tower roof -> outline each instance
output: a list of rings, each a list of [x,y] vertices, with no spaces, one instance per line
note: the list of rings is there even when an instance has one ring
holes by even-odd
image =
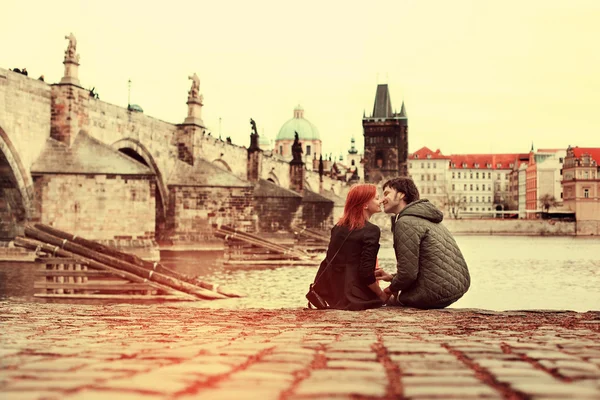
[[[378,84],[377,88],[375,100],[372,117],[375,118],[390,118],[394,116],[392,109],[390,96],[388,86],[387,84]]]

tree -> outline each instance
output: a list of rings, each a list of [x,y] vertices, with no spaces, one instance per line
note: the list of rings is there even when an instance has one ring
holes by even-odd
[[[459,193],[454,194],[450,196],[447,192],[443,201],[445,206],[449,213],[452,218],[457,219],[459,216],[461,210],[466,204],[466,197]]]
[[[539,203],[541,208],[547,213],[548,213],[550,207],[556,207],[559,203],[553,195],[549,194],[543,194],[539,199]]]

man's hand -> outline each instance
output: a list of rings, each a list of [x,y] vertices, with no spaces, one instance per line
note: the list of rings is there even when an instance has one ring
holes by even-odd
[[[376,269],[375,272],[375,276],[377,280],[381,280],[385,281],[390,282],[392,281],[393,277],[392,275],[386,272],[382,269]]]
[[[384,292],[383,290],[379,296],[380,300],[384,303],[386,303],[389,299],[391,294],[386,293],[385,289]]]

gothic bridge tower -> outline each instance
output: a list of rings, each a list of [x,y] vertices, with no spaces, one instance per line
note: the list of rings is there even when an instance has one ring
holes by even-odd
[[[387,84],[378,84],[373,111],[370,117],[364,115],[362,120],[364,139],[364,181],[368,183],[382,183],[388,179],[400,176],[408,176],[407,164],[408,152],[408,122],[403,101],[400,113],[393,113],[389,91]]]

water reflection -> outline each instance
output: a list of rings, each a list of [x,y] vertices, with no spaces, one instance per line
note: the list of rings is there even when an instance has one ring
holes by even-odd
[[[600,240],[593,238],[458,236],[457,240],[469,265],[472,277],[472,286],[468,293],[452,307],[471,307],[497,310],[516,309],[567,309],[579,311],[600,310],[600,261]],[[304,296],[316,271],[316,267],[285,267],[265,269],[246,269],[238,267],[223,267],[221,252],[162,252],[161,257],[164,264],[183,273],[201,276],[204,280],[226,285],[233,290],[248,293],[246,298],[188,303],[192,307],[227,308],[245,308],[252,307],[277,308],[306,307]],[[34,265],[21,263],[0,263],[0,297],[9,297],[19,301],[27,301],[33,298]],[[385,246],[380,251],[380,262],[383,268],[391,272],[395,269],[395,260],[392,248]]]

